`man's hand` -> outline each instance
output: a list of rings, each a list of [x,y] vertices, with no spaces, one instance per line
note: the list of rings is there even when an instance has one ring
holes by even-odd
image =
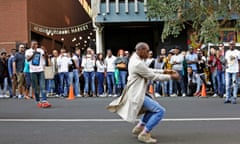
[[[176,72],[176,71],[169,69],[165,69],[163,73],[164,74],[171,74]]]
[[[172,80],[179,80],[180,78],[180,76],[178,72],[173,70],[172,69],[172,73],[170,75]]]

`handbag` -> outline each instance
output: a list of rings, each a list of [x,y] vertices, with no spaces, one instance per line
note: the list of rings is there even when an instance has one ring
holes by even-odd
[[[45,66],[44,69],[44,73],[45,79],[54,79],[54,75],[53,68],[52,66]]]

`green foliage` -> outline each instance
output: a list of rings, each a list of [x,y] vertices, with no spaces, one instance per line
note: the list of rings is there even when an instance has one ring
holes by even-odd
[[[171,35],[178,36],[185,27],[187,25],[192,26],[193,30],[197,32],[201,41],[201,42],[205,43],[209,42],[213,42],[218,43],[218,38],[219,28],[223,27],[226,23],[232,20],[232,16],[234,16],[238,19],[240,18],[240,0],[148,0],[148,11],[147,15],[149,19],[159,19],[164,21],[164,26],[162,36],[162,41]],[[235,27],[240,29],[240,21],[238,20],[237,19]]]

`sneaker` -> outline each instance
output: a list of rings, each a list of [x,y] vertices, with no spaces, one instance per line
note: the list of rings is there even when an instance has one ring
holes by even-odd
[[[41,103],[41,107],[44,108],[50,108],[52,106],[49,102],[45,101]]]
[[[226,98],[226,94],[224,94],[223,97]]]
[[[83,96],[79,94],[75,97],[81,98],[79,97],[81,97]]]
[[[100,97],[106,97],[106,95],[102,94],[100,95],[98,96]]]
[[[155,93],[155,97],[160,97],[162,96],[158,93]]]
[[[5,98],[9,98],[11,96],[9,96],[5,94],[5,95],[2,96]]]
[[[108,97],[112,97],[111,93],[110,95],[109,93]]]
[[[214,95],[211,97],[218,97],[218,96],[215,92]]]
[[[42,104],[43,103],[39,102],[37,103],[37,107],[42,108]]]
[[[182,97],[186,97],[186,94],[184,93],[183,92]]]
[[[140,142],[149,143],[153,143],[151,144],[157,143],[157,140],[153,138],[152,138],[150,133],[143,133],[143,132],[138,135],[138,139]]]
[[[230,100],[226,100],[225,99],[224,104],[230,104],[232,102]]]
[[[118,97],[118,95],[116,94],[114,94],[113,97]]]
[[[176,97],[178,96],[174,93],[175,94],[171,94],[170,97]]]
[[[135,126],[132,130],[132,134],[137,135],[138,135],[143,131],[144,127],[142,126],[138,127],[140,126]]]
[[[0,95],[0,98],[4,98],[4,95]]]
[[[22,95],[18,95],[18,99],[23,99],[23,96]]]

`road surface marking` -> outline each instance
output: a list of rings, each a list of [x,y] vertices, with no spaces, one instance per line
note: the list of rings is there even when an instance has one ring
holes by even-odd
[[[0,119],[0,122],[122,122],[125,120],[119,119]],[[240,118],[173,118],[171,119],[163,119],[164,122],[178,122],[195,121],[240,121]]]

